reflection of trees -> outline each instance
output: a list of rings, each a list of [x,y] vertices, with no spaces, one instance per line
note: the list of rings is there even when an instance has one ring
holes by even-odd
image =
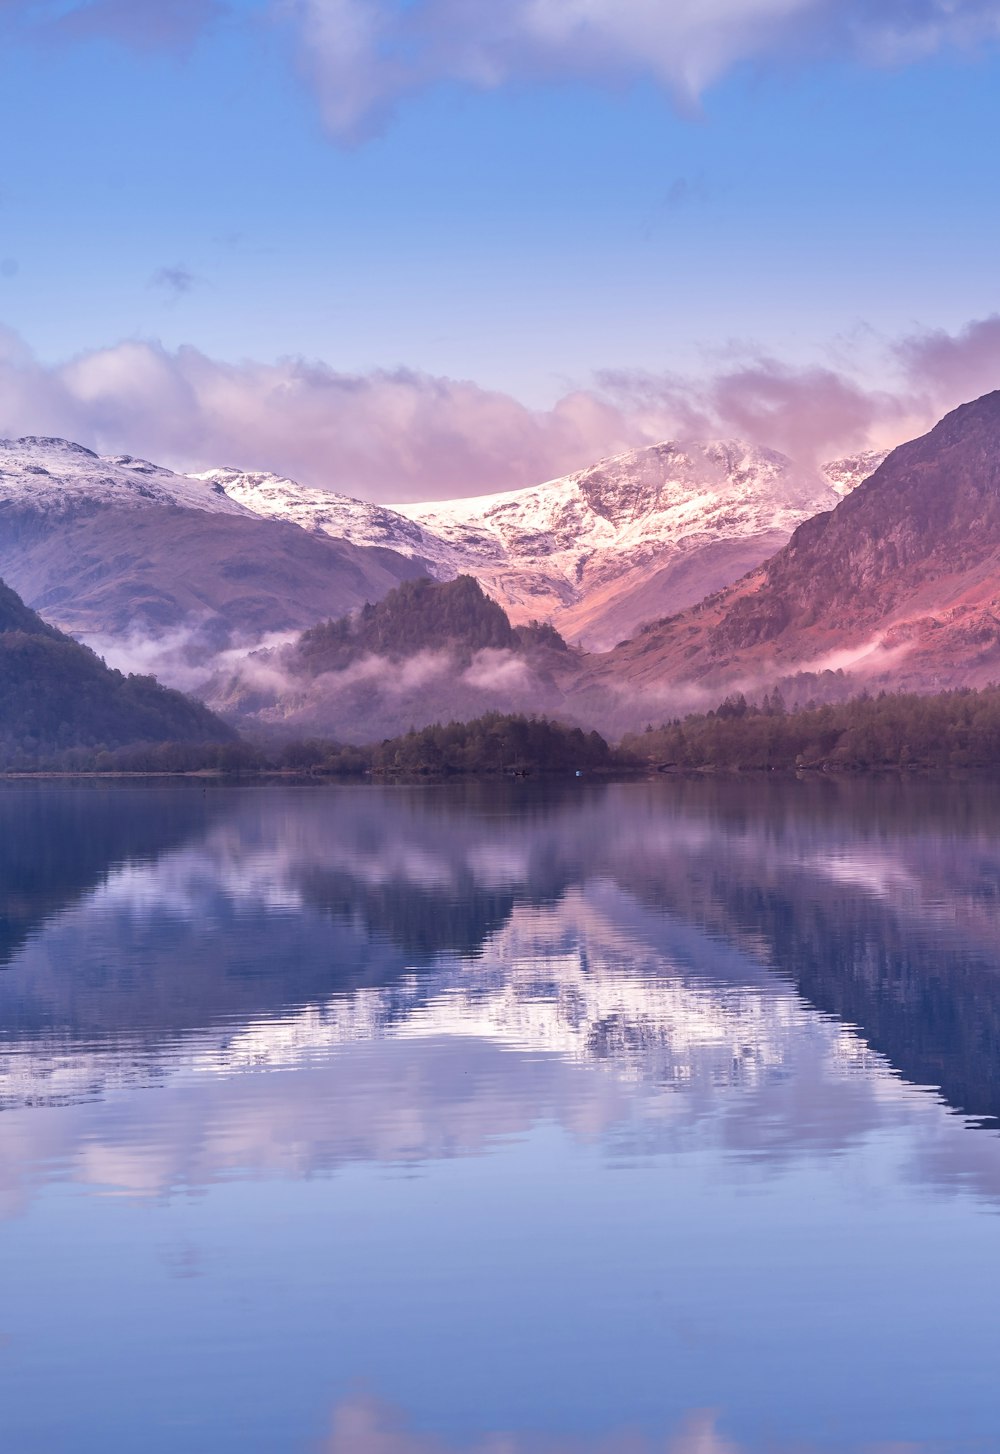
[[[1000,819],[1000,792],[995,784],[903,783],[778,784],[776,792],[753,784],[684,785],[680,794],[685,810],[711,827],[700,852],[652,871],[636,863],[622,877],[646,900],[746,949],[788,980],[818,1009],[852,1025],[912,1083],[938,1087],[951,1106],[976,1117],[1000,1117],[1000,842],[994,838]],[[837,865],[847,865],[852,877],[846,882]],[[877,881],[879,872],[891,875],[888,885]]]
[[[0,966],[6,965],[17,950],[39,926],[93,888],[114,868],[127,861],[154,859],[204,830],[213,817],[218,797],[188,785],[172,785],[166,788],[28,782],[0,784]]]

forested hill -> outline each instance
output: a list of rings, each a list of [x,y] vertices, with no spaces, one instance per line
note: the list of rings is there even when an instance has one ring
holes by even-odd
[[[231,742],[236,733],[204,706],[158,684],[152,677],[128,676],[109,668],[93,652],[47,624],[0,581],[0,765],[23,765],[74,748],[114,748],[137,743],[164,742]]]
[[[2,581],[0,581],[0,635],[12,632],[21,632],[54,640],[59,638],[60,633],[48,624],[24,603],[18,595]]]
[[[401,584],[375,605],[368,604],[355,615],[323,623],[303,633],[293,652],[294,667],[308,674],[340,670],[359,658],[369,655],[399,658],[448,647],[471,653],[485,649],[520,650],[536,645],[566,651],[565,643],[553,627],[536,625],[513,627],[502,607],[484,593],[476,579],[462,574],[450,582],[438,582],[423,578]]]
[[[779,693],[766,697],[761,705],[749,704],[742,695],[731,696],[715,710],[673,721],[625,739],[621,746],[626,753],[661,770],[770,769],[882,770],[959,768],[981,771],[1000,771],[1000,686],[981,690],[963,689],[931,695],[887,693],[787,712]]]

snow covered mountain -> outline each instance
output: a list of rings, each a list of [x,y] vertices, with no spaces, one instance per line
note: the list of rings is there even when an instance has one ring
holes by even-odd
[[[610,646],[648,620],[669,614],[734,581],[780,548],[801,521],[832,506],[880,463],[883,455],[873,452],[830,463],[817,473],[801,470],[779,452],[737,441],[688,444],[669,442],[626,452],[583,471],[524,490],[470,499],[381,507],[265,473],[213,470],[195,477],[249,509],[366,546],[382,546],[422,560],[439,580],[464,572],[475,576],[516,622],[550,619],[564,634],[594,650]]]
[[[821,467],[821,472],[839,496],[843,497],[850,493],[879,467],[891,452],[887,449],[863,451],[857,454],[832,461]]]
[[[681,445],[673,441],[625,453],[575,474],[520,491],[470,499],[388,507],[263,472],[216,469],[188,476],[127,455],[105,457],[62,439],[35,437],[0,442],[0,573],[34,610],[93,645],[117,666],[155,669],[171,684],[192,688],[206,653],[295,631],[381,598],[402,580],[427,573],[444,582],[464,573],[474,575],[517,623],[549,619],[569,640],[600,650],[736,581],[776,552],[803,518],[833,507],[880,459],[869,453],[838,461],[819,472],[801,470],[781,453],[736,441]],[[183,657],[146,650],[173,635]]]
[[[382,597],[400,581],[425,572],[421,563],[385,549],[367,550],[327,536],[307,533],[289,521],[262,516],[228,495],[222,487],[128,456],[101,457],[80,445],[60,439],[34,437],[0,442],[0,577],[47,620],[92,645],[114,665],[127,669],[154,669],[170,684],[187,688],[196,684],[190,669],[200,659],[230,644],[258,642],[272,632],[294,632]],[[177,650],[171,658],[163,656],[162,641],[172,636]]]
[[[8,512],[19,509],[62,517],[99,508],[133,509],[167,506],[247,517],[254,513],[216,486],[127,455],[102,457],[79,444],[57,438],[31,436],[15,440],[0,440],[0,509]]]

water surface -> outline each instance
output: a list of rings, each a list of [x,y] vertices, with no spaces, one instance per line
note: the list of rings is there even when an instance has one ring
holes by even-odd
[[[1000,792],[982,783],[676,783],[318,788],[7,784],[0,787],[0,1447],[5,1453],[474,1454],[903,1454],[1000,1451]]]

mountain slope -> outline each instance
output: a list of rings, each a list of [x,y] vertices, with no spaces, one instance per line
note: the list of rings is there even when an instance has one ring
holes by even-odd
[[[263,473],[213,470],[196,477],[202,484],[218,486],[243,507],[368,546],[383,546],[422,560],[438,580],[465,573],[477,578],[514,620],[548,619],[564,634],[593,649],[609,646],[648,620],[691,603],[733,581],[778,549],[802,519],[831,506],[883,457],[874,452],[831,463],[817,474],[797,469],[786,456],[735,440],[704,444],[666,443],[628,452],[570,476],[524,490],[463,500],[381,507]]]
[[[577,678],[580,660],[550,626],[511,626],[506,614],[471,577],[461,576],[447,583],[424,579],[402,584],[381,601],[353,615],[317,625],[289,645],[256,652],[211,683],[205,695],[215,708],[242,725],[298,735],[317,734],[351,742],[372,742],[439,721],[476,718],[492,710],[554,712],[566,706],[565,688]]]
[[[53,628],[26,607],[17,595],[0,581],[0,760],[43,757],[74,747],[113,747],[152,742],[232,742],[235,733],[204,706],[162,686],[149,677],[125,676],[108,668],[94,653]]]
[[[80,446],[60,440],[33,438],[0,442],[0,573],[36,609],[112,654],[126,637],[186,633],[196,654],[236,642],[257,642],[268,633],[300,630],[324,616],[355,609],[422,571],[418,563],[383,549],[369,550],[257,515],[214,486],[129,457],[102,459]]]
[[[667,443],[629,452],[533,490],[468,501],[401,507],[402,512],[448,542],[494,597],[517,619],[525,615],[549,618],[559,625],[564,613],[574,611],[575,634],[590,647],[601,638],[610,600],[619,604],[614,627],[619,632],[637,625],[619,597],[656,572],[665,609],[670,609],[678,592],[692,601],[705,594],[691,558],[704,547],[732,540],[754,553],[752,542],[760,540],[758,560],[805,517],[831,504],[832,490],[817,478],[803,479],[784,455],[735,441],[687,445]],[[668,573],[683,562],[689,565],[688,573]],[[601,603],[597,609],[587,607],[593,598]]]
[[[698,682],[714,687],[774,679],[792,672],[835,666],[850,670],[857,679],[923,688],[984,683],[1000,677],[1000,391],[954,410],[926,435],[896,448],[873,474],[835,508],[800,525],[787,545],[756,572],[702,605],[656,625],[594,664],[597,675],[635,686],[669,682]]]

